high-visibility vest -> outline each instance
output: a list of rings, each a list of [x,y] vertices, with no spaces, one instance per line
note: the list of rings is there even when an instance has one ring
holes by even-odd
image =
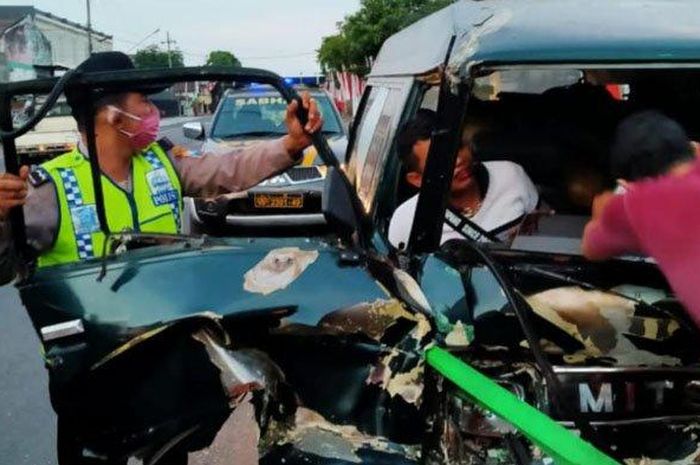
[[[127,231],[158,233],[179,233],[182,208],[182,189],[177,173],[169,157],[156,142],[133,157],[131,174],[132,186],[131,192],[127,192],[105,175],[101,176],[105,210],[108,225],[111,232]],[[100,229],[95,202],[90,162],[77,148],[39,166],[52,180],[56,190],[59,211],[59,225],[53,247],[39,256],[38,267],[44,267],[74,262],[103,256],[106,237]]]

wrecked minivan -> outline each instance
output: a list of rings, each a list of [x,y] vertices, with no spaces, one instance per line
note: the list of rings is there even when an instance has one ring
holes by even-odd
[[[649,109],[659,110],[680,122],[695,140],[699,132],[694,107],[700,96],[694,87],[699,75],[696,31],[700,22],[692,4],[685,2],[484,2],[458,2],[387,39],[374,64],[347,160],[351,180],[373,228],[372,244],[417,279],[430,305],[437,337],[452,352],[560,423],[573,428],[617,460],[694,461],[698,454],[695,394],[698,376],[697,332],[654,263],[645,257],[624,257],[604,263],[591,263],[581,257],[580,242],[594,196],[616,185],[610,171],[609,152],[616,125],[627,115]],[[471,146],[478,162],[505,160],[519,164],[537,187],[541,202],[508,243],[463,239],[440,244],[447,202],[458,147],[465,131],[478,127]],[[518,458],[509,429],[483,407],[483,398],[437,379],[440,400],[429,418],[434,440],[423,448],[423,461],[446,463],[527,463],[538,458],[537,446]],[[432,137],[410,237],[405,249],[396,250],[387,239],[391,217],[398,206],[416,193],[406,181],[406,169],[397,153],[395,135],[421,109],[436,110],[439,123]],[[434,389],[428,376],[425,389]]]
[[[657,108],[676,118],[694,137],[700,130],[692,115],[700,96],[694,84],[700,72],[700,38],[690,33],[700,27],[700,14],[690,1],[607,2],[539,1],[462,1],[427,17],[389,39],[377,57],[351,131],[346,161],[341,167],[320,134],[313,141],[328,168],[323,195],[324,233],[305,237],[260,237],[164,236],[109,231],[112,252],[103,259],[33,270],[30,254],[18,289],[44,347],[53,406],[59,417],[59,438],[72,463],[124,464],[131,459],[152,464],[239,460],[241,443],[257,443],[253,453],[261,463],[458,463],[471,464],[618,463],[692,463],[698,456],[700,376],[695,329],[654,263],[644,257],[624,257],[604,263],[589,263],[579,255],[579,242],[593,195],[611,185],[606,154],[617,121],[640,109]],[[464,125],[475,112],[486,122],[474,141],[479,160],[514,160],[529,174],[547,208],[537,210],[508,244],[455,240],[440,244],[449,186]],[[5,84],[0,89],[4,99],[0,117],[7,168],[16,172],[18,164],[13,140],[40,118],[42,111],[23,128],[12,128],[7,101],[14,94],[51,91],[50,102],[68,85],[83,88],[212,79],[273,85],[288,101],[295,96],[277,75],[247,69],[187,68],[69,76],[63,80]],[[388,242],[388,225],[397,206],[415,193],[404,183],[405,171],[396,153],[396,131],[421,108],[433,108],[438,115],[409,242],[399,251]],[[21,212],[12,215],[18,245],[23,246]]]

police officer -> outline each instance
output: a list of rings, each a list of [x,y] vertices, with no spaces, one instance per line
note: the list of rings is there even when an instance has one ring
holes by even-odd
[[[164,88],[144,87],[121,93],[102,92],[95,97],[95,127],[97,151],[102,172],[102,183],[108,224],[111,231],[129,230],[156,233],[178,233],[181,221],[183,196],[210,196],[247,189],[273,174],[283,171],[298,161],[301,153],[311,142],[310,135],[321,128],[322,120],[316,104],[306,93],[302,97],[302,104],[309,113],[308,122],[304,127],[296,117],[297,103],[293,102],[287,107],[286,118],[288,133],[284,137],[245,149],[233,156],[175,156],[176,148],[166,141],[157,141],[160,113],[147,96]],[[85,103],[83,95],[70,93],[66,96],[81,133],[81,140],[74,150],[45,163],[30,173],[27,167],[22,167],[18,177],[7,173],[0,174],[0,279],[6,282],[13,278],[16,266],[7,216],[12,207],[24,205],[28,240],[38,253],[38,266],[43,267],[73,262],[100,256],[106,239],[99,228],[89,161],[87,157],[84,113]],[[86,72],[127,70],[135,68],[129,57],[121,52],[95,53],[77,68]]]

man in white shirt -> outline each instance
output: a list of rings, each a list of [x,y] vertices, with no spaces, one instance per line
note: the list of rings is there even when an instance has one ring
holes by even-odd
[[[533,183],[520,165],[507,161],[493,161],[481,163],[474,160],[470,140],[465,140],[459,150],[452,181],[449,202],[442,233],[441,243],[454,239],[468,239],[482,241],[509,241],[526,215],[536,209],[538,202],[538,193]],[[416,188],[420,188],[430,145],[430,138],[435,128],[435,113],[428,110],[420,110],[414,119],[403,127],[398,137],[398,151],[407,169],[406,181]],[[405,248],[409,239],[418,199],[416,194],[399,206],[393,214],[389,228],[389,242],[399,249]]]

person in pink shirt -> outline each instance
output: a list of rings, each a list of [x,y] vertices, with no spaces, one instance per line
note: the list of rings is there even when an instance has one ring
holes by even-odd
[[[621,178],[618,191],[600,194],[593,203],[592,218],[584,230],[582,249],[584,256],[592,260],[603,260],[624,254],[643,254],[655,260],[678,298],[684,305],[696,324],[700,327],[700,231],[700,162],[697,157],[695,147],[679,124],[660,113],[648,111],[629,116],[618,127],[611,155],[613,173]]]

